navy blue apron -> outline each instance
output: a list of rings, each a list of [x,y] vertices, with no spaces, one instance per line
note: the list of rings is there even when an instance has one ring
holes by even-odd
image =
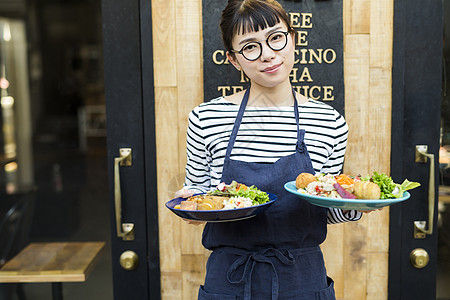
[[[202,243],[207,249],[214,250],[207,261],[205,284],[200,287],[198,300],[219,300],[237,299],[248,300],[273,299],[295,299],[300,300],[323,299],[330,300],[335,298],[332,280],[327,277],[322,254],[319,245],[325,240],[327,227],[327,208],[314,206],[283,189],[286,182],[293,180],[302,172],[315,173],[304,141],[304,131],[299,128],[298,104],[294,94],[294,110],[297,126],[297,138],[296,153],[278,159],[275,163],[252,163],[234,160],[230,157],[248,100],[249,90],[247,88],[240,106],[227,148],[221,180],[228,185],[232,180],[249,185],[256,185],[259,189],[278,195],[278,200],[263,213],[246,220],[218,223],[207,223],[203,233]]]

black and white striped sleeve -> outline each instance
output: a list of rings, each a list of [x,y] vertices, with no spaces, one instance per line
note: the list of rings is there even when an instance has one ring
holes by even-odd
[[[200,120],[198,110],[194,109],[189,115],[189,119],[187,133],[187,145],[186,149],[187,155],[186,171],[185,186],[192,188],[196,188],[204,192],[210,190],[211,184],[211,180],[209,172],[209,167],[203,131]]]
[[[345,213],[342,209],[334,208],[329,208],[327,218],[327,224],[336,224],[343,223],[351,221],[356,221],[360,220],[362,216],[362,212],[361,212],[354,210],[345,211]]]
[[[334,141],[332,150],[327,160],[322,167],[321,172],[325,174],[338,174],[342,172],[342,167],[344,162],[344,158],[347,144],[348,132],[348,126],[344,118],[335,110],[335,120]]]

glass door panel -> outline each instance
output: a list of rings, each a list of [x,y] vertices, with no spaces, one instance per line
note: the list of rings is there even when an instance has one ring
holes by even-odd
[[[444,27],[443,72],[441,118],[441,130],[439,156],[439,176],[438,231],[438,258],[437,281],[437,299],[443,300],[450,299],[450,288],[448,284],[450,281],[450,47],[449,43],[450,39],[450,5],[444,0]]]

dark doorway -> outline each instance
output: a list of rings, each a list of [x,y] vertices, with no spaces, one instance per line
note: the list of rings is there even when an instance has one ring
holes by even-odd
[[[27,239],[22,242],[22,247],[29,242],[64,241],[106,241],[106,248],[86,283],[65,284],[63,290],[65,299],[113,299],[110,245],[110,229],[106,150],[106,121],[103,76],[103,62],[101,0],[66,1],[50,0],[32,0],[27,1],[0,1],[0,27],[1,87],[2,97],[10,97],[15,100],[9,110],[3,106],[0,121],[3,129],[0,134],[0,218],[17,199],[26,196],[33,199],[33,210],[29,221],[31,225],[26,229]],[[25,295],[30,299],[51,299],[51,284],[23,284]]]

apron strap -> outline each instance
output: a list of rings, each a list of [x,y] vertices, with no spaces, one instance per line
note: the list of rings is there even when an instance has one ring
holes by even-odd
[[[297,136],[296,149],[301,153],[305,152],[304,151],[305,146],[306,147],[304,143],[304,138],[305,130],[300,130],[299,121],[299,117],[298,104],[296,98],[295,91],[293,88],[294,102],[294,112],[296,120],[297,128]]]
[[[271,281],[272,287],[271,300],[278,300],[279,290],[279,283],[277,271],[270,257],[275,257],[285,265],[292,265],[295,263],[295,259],[289,250],[285,249],[284,253],[280,250],[273,248],[268,248],[258,252],[248,252],[237,259],[230,267],[227,272],[227,279],[230,283],[235,284],[244,283],[244,300],[251,300],[251,280],[253,271],[257,263],[266,263],[271,265],[273,272],[272,280]],[[241,278],[234,280],[232,278],[238,268],[243,266],[244,268]]]
[[[230,137],[226,152],[225,159],[229,159],[230,155],[235,143],[237,135],[248,101],[250,91],[249,87],[245,92],[245,93],[241,102],[239,109]],[[292,89],[294,98],[294,111],[297,127],[297,150],[303,153],[303,141],[305,130],[300,130],[299,121],[298,103],[296,97],[295,91],[296,90]]]

